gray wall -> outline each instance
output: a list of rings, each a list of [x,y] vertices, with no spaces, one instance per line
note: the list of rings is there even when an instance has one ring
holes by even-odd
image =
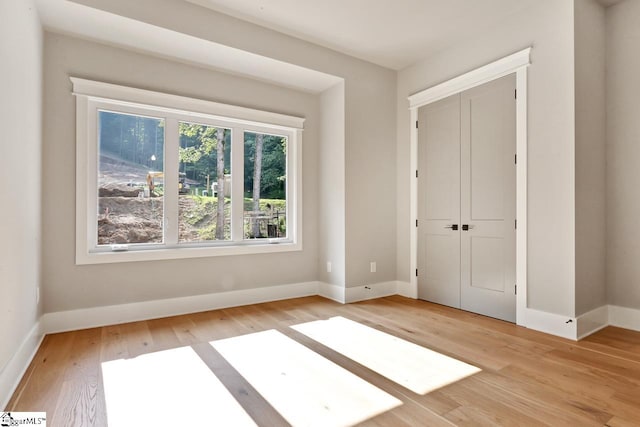
[[[318,240],[319,264],[318,269],[320,281],[334,285],[344,287],[346,277],[345,254],[345,138],[345,111],[344,82],[332,87],[320,95],[321,109],[320,143],[318,150],[319,182],[319,220]],[[327,262],[331,262],[331,272],[327,272]]]
[[[396,87],[395,82],[395,73],[388,71],[377,73],[363,70],[347,77],[346,92],[346,271],[347,287],[359,286],[392,280],[396,280],[396,199],[395,101]],[[370,273],[370,264],[374,260],[377,264],[377,273]],[[390,83],[388,76],[394,76]]]
[[[392,71],[352,57],[186,2],[175,0],[75,0],[73,1],[214,42],[337,76],[345,79],[345,186],[346,208],[345,216],[346,274],[346,287],[393,280],[396,278],[396,227],[396,204],[395,96],[396,73]],[[378,274],[369,273],[369,261],[378,261]],[[325,265],[327,260],[319,260],[318,264]]]
[[[605,272],[605,156],[605,9],[595,0],[575,0],[575,117],[576,211],[576,316],[607,304]]]
[[[528,93],[528,220],[528,304],[530,308],[573,317],[575,310],[575,235],[574,70],[573,1],[541,0],[531,7],[511,16],[508,21],[400,72],[398,76],[397,121],[398,142],[397,155],[398,230],[397,275],[400,280],[409,281],[409,235],[410,225],[409,198],[410,172],[409,133],[410,125],[407,96],[532,45],[532,64],[529,68]]]
[[[46,179],[43,201],[43,274],[45,313],[82,308],[219,292],[317,280],[317,263],[318,171],[317,158],[319,127],[319,102],[317,96],[277,87],[271,85],[86,41],[45,32],[44,152],[43,174]],[[74,76],[305,117],[305,130],[303,136],[303,250],[298,252],[130,263],[76,266],[75,261],[75,100],[71,93],[70,76]]]
[[[606,179],[607,199],[607,288],[609,304],[640,309],[640,238],[640,229],[637,222],[640,217],[640,201],[638,197],[640,178],[640,105],[637,98],[640,93],[640,56],[637,51],[640,43],[640,1],[628,0],[607,9],[606,16],[606,61],[607,65],[606,82],[607,99],[606,103],[607,169]]]
[[[41,212],[40,198],[42,141],[41,134],[42,87],[42,33],[35,6],[31,0],[1,0],[0,5],[0,57],[2,61],[0,68],[0,182],[0,198],[2,205],[0,212],[0,234],[2,241],[0,248],[0,326],[0,379],[6,365],[39,318],[40,312],[36,303],[36,293],[40,284]]]

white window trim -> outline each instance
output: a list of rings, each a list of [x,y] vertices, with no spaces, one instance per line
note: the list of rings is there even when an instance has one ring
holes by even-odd
[[[302,250],[302,151],[301,147],[304,118],[139,89],[71,77],[76,103],[76,265],[143,261],[297,251]],[[232,237],[236,241],[178,244],[176,234],[169,231],[177,228],[177,206],[172,207],[166,202],[164,217],[166,234],[164,245],[131,245],[130,250],[119,252],[97,249],[97,204],[89,202],[97,199],[97,171],[98,167],[97,142],[97,109],[112,110],[165,118],[165,176],[177,175],[178,169],[177,154],[168,149],[170,144],[177,145],[176,141],[170,142],[170,138],[177,138],[178,121],[191,121],[207,125],[224,126],[233,129],[231,166],[233,173],[240,173],[244,167],[243,150],[244,146],[243,131],[255,132],[287,136],[287,239],[267,239],[239,241],[243,231],[242,221],[232,221]],[[232,186],[232,203],[236,208],[233,212],[242,214],[242,202],[245,194],[242,186]],[[171,180],[167,180],[168,188],[174,184]]]

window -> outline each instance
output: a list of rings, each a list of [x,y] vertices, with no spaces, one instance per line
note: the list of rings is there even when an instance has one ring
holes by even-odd
[[[301,152],[300,148],[303,119],[290,116],[80,79],[72,78],[77,111],[76,218],[76,263],[82,264],[290,251],[301,249]]]

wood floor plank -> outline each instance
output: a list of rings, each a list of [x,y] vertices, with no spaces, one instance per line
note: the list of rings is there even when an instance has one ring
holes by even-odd
[[[142,321],[138,322],[135,322],[119,325],[121,334],[126,337],[126,345],[128,356],[133,357],[148,353],[153,344],[153,340],[146,321]]]
[[[189,316],[179,316],[170,320],[172,330],[178,339],[181,344],[187,346],[197,344],[199,340],[195,332],[196,328],[196,324],[191,320]]]
[[[568,349],[557,349],[548,353],[548,357],[552,357],[557,360],[561,360],[577,364],[588,367],[594,367],[602,372],[613,377],[617,375],[633,382],[640,388],[640,363],[616,358],[596,352],[591,351],[576,346]]]
[[[112,326],[107,326],[102,328],[101,335],[101,345],[100,360],[103,362],[125,358],[129,356],[128,349],[125,341],[125,337],[122,334],[121,329],[121,325],[114,325]]]
[[[99,399],[100,377],[100,348],[102,332],[98,327],[79,331],[75,334],[61,389],[54,413],[48,417],[51,424],[95,427],[100,405]]]
[[[267,330],[275,329],[402,401],[402,405],[366,420],[362,425],[380,426],[451,425],[470,426],[521,425],[582,426],[602,425],[623,427],[640,424],[640,333],[612,327],[606,328],[578,343],[519,327],[509,323],[438,305],[397,296],[344,305],[318,297],[308,297],[58,334],[46,336],[6,409],[17,411],[47,411],[51,426],[72,427],[76,426],[107,427],[108,422],[101,368],[102,363],[190,345],[259,426],[287,425],[285,421],[208,342]],[[290,326],[340,316],[479,367],[481,372],[423,395],[416,394],[364,366],[294,330]]]
[[[172,327],[172,322],[173,318],[162,318],[147,321],[147,325],[149,329],[153,345],[152,347],[153,351],[160,351],[183,346]]]
[[[97,375],[88,376],[85,381],[71,380],[63,382],[60,392],[60,396],[65,396],[58,403],[55,412],[48,418],[50,425],[71,426],[86,427],[91,426],[95,426],[99,408],[98,395],[99,384]]]
[[[498,396],[500,400],[514,404],[519,405],[523,402],[526,407],[533,409],[538,419],[549,425],[560,426],[573,426],[578,422],[582,426],[595,425],[602,425],[611,418],[611,414],[601,411],[586,411],[584,407],[579,408],[573,405],[574,400],[571,395],[540,383],[534,383],[523,381],[513,377],[504,376],[498,373],[485,372],[477,376],[477,381],[487,384],[491,394]],[[525,412],[529,413],[528,409],[522,408]]]
[[[499,394],[491,393],[486,393],[486,387],[479,386],[483,383],[471,378],[467,381],[459,382],[443,389],[443,392],[461,405],[458,409],[463,408],[471,410],[475,413],[482,414],[482,419],[490,421],[497,425],[521,425],[532,426],[545,425],[540,420],[520,410],[524,405],[520,404],[516,405],[515,399],[503,400]],[[451,413],[445,415],[452,423]]]
[[[637,331],[633,332],[622,328],[612,326],[607,328],[600,333],[588,337],[585,341],[588,342],[600,342],[606,344],[611,347],[623,350],[628,350],[632,352],[637,352],[640,348],[640,332]]]
[[[74,337],[73,331],[50,336],[46,336],[31,365],[33,369],[30,374],[22,388],[20,396],[9,404],[7,409],[14,411],[47,411],[54,412],[63,381],[69,358]]]
[[[631,421],[625,420],[619,417],[613,417],[612,419],[608,421],[605,425],[607,427],[636,427],[638,426],[637,422],[633,422]]]

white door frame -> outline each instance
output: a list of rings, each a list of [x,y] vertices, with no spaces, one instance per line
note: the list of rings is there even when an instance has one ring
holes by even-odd
[[[516,278],[517,286],[516,309],[516,324],[524,326],[527,303],[527,67],[531,64],[530,57],[531,47],[525,49],[452,79],[414,94],[408,98],[411,119],[410,150],[411,161],[410,170],[411,175],[410,196],[411,219],[410,242],[410,287],[412,296],[417,299],[417,256],[418,234],[416,224],[418,212],[418,181],[416,175],[418,168],[418,135],[416,125],[419,108],[426,105],[515,72],[517,93],[516,106],[516,152],[517,156],[516,173],[516,216],[517,220],[516,241]]]

